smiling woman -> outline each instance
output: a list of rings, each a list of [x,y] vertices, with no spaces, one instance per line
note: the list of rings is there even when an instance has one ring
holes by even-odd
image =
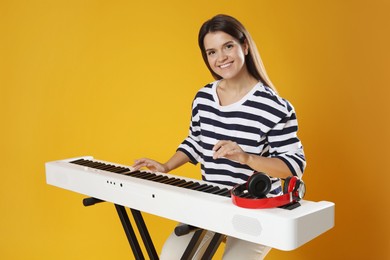
[[[276,196],[282,194],[281,179],[291,176],[301,177],[305,168],[306,162],[301,143],[297,136],[297,121],[293,106],[286,100],[277,95],[266,73],[254,44],[249,34],[239,21],[229,15],[217,15],[203,24],[200,30],[198,39],[203,58],[212,75],[216,80],[198,91],[192,105],[192,117],[188,136],[179,146],[175,154],[165,163],[160,163],[152,159],[144,158],[137,160],[133,166],[137,169],[144,167],[162,172],[168,172],[188,162],[195,164],[200,163],[202,179],[208,181],[233,186],[246,182],[254,172],[263,172],[270,176],[272,188],[268,196]],[[270,250],[269,247],[227,236],[223,259],[263,259]],[[173,232],[166,242],[162,250],[161,259],[179,259],[194,234],[177,237]],[[201,257],[214,235],[210,232],[203,239],[195,258]]]
[[[209,58],[210,55],[215,56],[214,46],[210,46],[207,44],[217,44],[217,42],[207,40],[207,38],[216,37],[215,34],[218,34],[221,38],[223,33],[230,39],[224,39],[230,42],[220,42],[220,44],[225,44],[225,50],[232,48],[234,44],[239,45],[244,49],[246,67],[244,66],[254,78],[276,91],[276,90],[268,76],[255,43],[250,34],[239,21],[232,17],[224,15],[217,15],[208,22],[204,23],[199,32],[198,39],[198,44],[201,50],[203,59],[206,65],[216,80],[224,78],[211,68],[212,63],[210,63]],[[206,50],[212,51],[210,53]]]
[[[246,65],[244,67],[245,61],[245,57],[248,53],[248,46],[245,41],[242,45],[234,38],[228,34],[220,31],[216,32],[211,32],[206,35],[204,39],[204,45],[206,50],[207,58],[208,63],[213,72],[222,78],[229,79],[241,76],[238,74],[248,74]]]
[[[207,55],[207,64],[209,64],[209,68],[217,75],[225,80],[220,83],[217,89],[219,100],[221,105],[229,105],[238,101],[246,95],[256,84],[257,80],[249,74],[247,67],[245,64],[245,58],[248,53],[248,45],[246,41],[242,44],[232,36],[222,31],[208,33],[204,38],[205,51]],[[239,87],[228,86],[229,82],[233,84],[236,78],[240,81],[236,86]]]

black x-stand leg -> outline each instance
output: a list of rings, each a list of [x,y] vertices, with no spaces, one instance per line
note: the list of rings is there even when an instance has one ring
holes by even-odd
[[[139,244],[125,208],[125,207],[120,205],[114,204],[121,222],[136,260],[144,260],[145,258]],[[130,209],[139,232],[143,241],[144,245],[151,260],[158,260],[159,258],[156,251],[140,211],[132,209]],[[83,200],[84,206],[90,206],[103,201],[95,198],[87,198]]]
[[[175,232],[178,236],[187,234],[190,232],[194,231],[192,238],[189,243],[180,260],[185,260],[192,259],[196,252],[207,231],[208,230],[201,229],[191,226],[184,224],[182,224],[176,228]],[[201,259],[202,260],[211,260],[224,238],[225,236],[216,232],[213,237],[205,251]]]
[[[125,208],[124,206],[115,204],[116,209],[136,260],[144,260],[145,258],[139,244]],[[156,251],[140,211],[132,209],[130,209],[148,254],[151,260],[158,260],[159,258]],[[178,236],[186,234],[193,231],[195,232],[181,259],[182,260],[187,260],[193,257],[207,231],[205,230],[183,224],[184,231],[175,232]],[[201,259],[204,260],[211,260],[224,238],[224,236],[216,232]],[[91,197],[83,200],[84,206],[89,206],[105,201]]]

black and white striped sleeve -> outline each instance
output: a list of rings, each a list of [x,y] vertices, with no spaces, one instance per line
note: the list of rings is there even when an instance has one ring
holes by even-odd
[[[197,164],[200,160],[201,155],[200,138],[201,129],[200,128],[200,120],[199,116],[197,103],[196,98],[195,98],[192,104],[192,111],[190,127],[188,136],[187,137],[179,146],[177,150],[178,151],[180,151],[184,153],[190,158],[190,162],[194,164]]]
[[[294,175],[300,178],[302,177],[304,170],[306,166],[306,161],[304,153],[302,144],[297,135],[298,128],[298,124],[295,111],[291,104],[288,101],[284,100],[285,102],[287,112],[285,117],[280,120],[268,133],[269,154],[272,157],[278,158],[282,160],[286,163],[293,175]]]

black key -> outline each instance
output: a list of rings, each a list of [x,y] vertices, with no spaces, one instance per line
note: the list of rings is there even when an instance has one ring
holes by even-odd
[[[117,167],[116,166],[112,166],[105,169],[107,171],[114,172],[114,174],[117,169]]]
[[[96,168],[97,166],[102,165],[102,163],[96,162],[91,161],[91,162],[84,165],[85,166],[92,168]]]
[[[130,172],[131,171],[130,168],[120,167],[119,167],[117,172],[116,170],[116,173],[120,173],[121,174],[126,172]]]
[[[79,165],[97,169],[102,170],[108,171],[116,173],[122,173],[130,171],[130,169],[128,168],[118,166],[107,164],[101,162],[97,162],[89,160],[81,159],[76,160],[69,163],[71,163]]]
[[[136,177],[141,174],[143,173],[140,171],[133,171],[135,172],[131,172],[127,174],[125,174],[133,177]]]
[[[218,191],[220,188],[217,186],[212,186],[211,188],[203,191],[204,192],[211,193],[212,194],[214,192]]]
[[[220,189],[220,190],[215,192],[214,194],[219,195],[220,195],[226,192],[227,191],[229,190],[226,188],[222,188],[224,189]]]
[[[219,195],[227,197],[231,197],[231,190],[227,190],[229,189],[225,190],[222,194],[221,192]]]
[[[149,179],[156,177],[156,174],[152,173],[149,173],[149,175],[144,177],[143,178],[143,179],[147,180],[151,180]]]
[[[185,184],[179,187],[186,188],[189,186],[190,186],[195,182],[191,181],[189,181],[185,183]]]
[[[185,187],[190,185],[194,182],[190,181],[182,180],[185,182],[182,184],[178,185],[178,187],[185,188]]]
[[[121,172],[122,170],[123,172],[123,167],[119,167],[117,166],[112,169],[110,169],[110,172],[117,173]]]
[[[211,185],[207,185],[209,186],[205,189],[200,190],[203,192],[208,192],[214,188],[215,187]]]
[[[178,187],[182,187],[180,186],[183,185],[187,182],[184,180],[180,179],[180,181],[175,183],[170,184],[176,186]]]
[[[81,165],[87,162],[86,161],[85,159],[79,159],[77,160],[69,162],[71,163]]]
[[[145,172],[144,175],[140,176],[139,178],[143,179],[147,179],[154,176],[152,173]]]
[[[159,182],[159,180],[161,180],[165,177],[167,176],[157,175],[156,176],[148,180],[151,180],[149,181]]]
[[[129,172],[124,175],[130,176],[134,176],[132,175],[137,174],[141,172],[139,171],[132,171],[134,172]]]
[[[101,170],[110,171],[115,168],[117,167],[113,165],[106,165],[98,168],[99,167],[95,167],[99,169]]]
[[[93,163],[93,161],[87,160],[83,163],[79,165],[81,165],[85,166],[89,165]]]
[[[148,175],[148,173],[146,172],[139,172],[130,176],[138,178],[143,178],[143,177]]]
[[[179,181],[179,179],[175,178],[169,178],[168,180],[163,182],[163,183],[171,185],[173,183]]]
[[[172,180],[174,178],[170,178],[166,176],[166,178],[160,181],[160,183],[169,184]]]
[[[162,178],[158,180],[156,180],[156,182],[163,183],[167,181],[169,181],[169,177],[165,176],[162,176]]]
[[[206,184],[202,184],[198,186],[199,187],[194,188],[194,190],[201,191],[207,188],[209,186]]]
[[[106,164],[100,163],[102,164],[97,164],[97,165],[92,168],[94,168],[98,169],[103,170],[107,168],[110,168],[111,166]]]
[[[174,186],[182,182],[182,180],[180,179],[175,178],[175,181],[173,181],[165,184],[168,184]]]
[[[196,182],[191,185],[184,188],[190,189],[194,189],[199,186],[200,186],[200,183]]]

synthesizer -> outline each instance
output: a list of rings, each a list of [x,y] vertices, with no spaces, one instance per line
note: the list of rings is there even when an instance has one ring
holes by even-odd
[[[47,184],[127,207],[204,229],[286,251],[295,249],[334,227],[335,204],[331,202],[325,201],[316,202],[304,200],[299,201],[300,206],[291,210],[281,208],[261,209],[246,209],[233,204],[230,195],[231,187],[199,180],[163,173],[147,171],[148,170],[134,171],[133,167],[95,159],[90,156],[48,162],[45,164]]]

